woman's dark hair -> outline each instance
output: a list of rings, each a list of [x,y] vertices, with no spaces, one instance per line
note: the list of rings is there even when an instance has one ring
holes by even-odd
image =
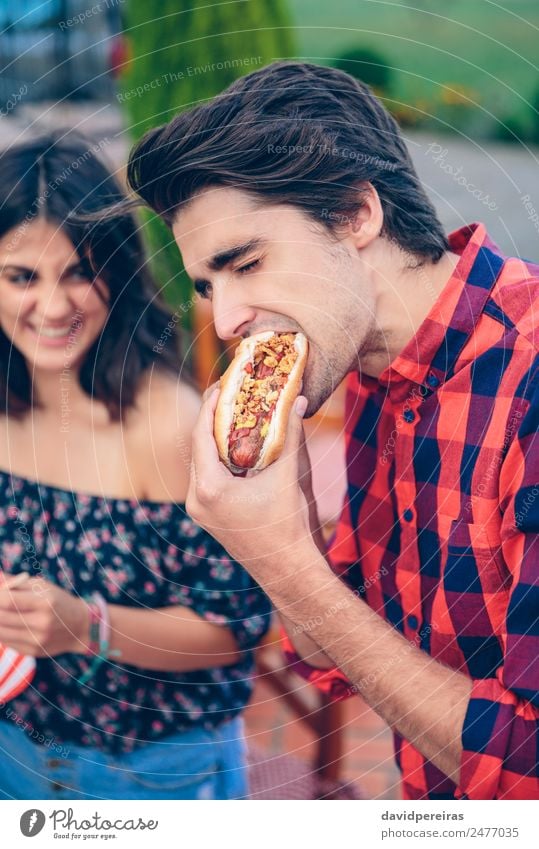
[[[449,246],[434,209],[418,179],[398,125],[368,87],[347,74],[331,68],[305,63],[277,62],[239,79],[215,99],[179,114],[166,125],[148,132],[132,150],[128,166],[128,182],[141,198],[170,224],[176,212],[200,190],[214,186],[229,186],[249,192],[259,203],[292,204],[333,232],[354,217],[361,205],[361,184],[368,181],[377,189],[384,211],[384,236],[418,259],[437,262]]]
[[[0,238],[14,230],[14,239],[23,240],[26,227],[40,216],[58,226],[69,238],[91,274],[105,283],[109,293],[105,296],[98,286],[98,292],[107,303],[109,314],[101,334],[84,358],[79,374],[80,383],[85,392],[105,404],[113,421],[121,419],[123,411],[133,406],[141,375],[152,363],[177,372],[176,324],[159,298],[147,267],[135,220],[129,215],[96,221],[88,221],[78,217],[123,201],[126,197],[111,174],[98,158],[99,146],[72,135],[63,139],[59,134],[51,134],[13,147],[0,154]],[[0,329],[0,389],[4,411],[21,417],[33,403],[31,379],[24,357]]]

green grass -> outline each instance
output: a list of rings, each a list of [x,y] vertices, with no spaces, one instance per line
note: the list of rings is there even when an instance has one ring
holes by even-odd
[[[535,0],[505,0],[499,3],[486,0],[358,0],[289,0],[301,56],[315,61],[329,64],[345,50],[359,46],[374,47],[394,70],[393,98],[415,105],[457,126],[463,123],[479,133],[497,133],[496,118],[513,120],[525,127],[533,124],[533,112],[529,104],[539,88],[539,3]],[[442,87],[457,84],[479,108],[449,107],[443,103]]]

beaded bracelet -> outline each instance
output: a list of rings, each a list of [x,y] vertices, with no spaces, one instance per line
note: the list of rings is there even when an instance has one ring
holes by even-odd
[[[90,613],[90,630],[89,653],[94,655],[94,658],[88,669],[77,679],[77,683],[84,684],[93,676],[97,668],[107,659],[112,656],[118,656],[122,653],[118,650],[111,652],[109,650],[111,628],[108,607],[104,598],[97,592],[92,595],[92,600],[86,600]]]
[[[100,653],[103,653],[103,647],[109,648],[110,641],[110,636],[111,630],[110,623],[109,610],[104,598],[98,593],[94,593],[94,600],[99,612],[99,643]]]
[[[87,604],[90,618],[89,635],[89,654],[94,655],[98,655],[100,652],[101,610],[94,597],[93,601],[88,599]]]

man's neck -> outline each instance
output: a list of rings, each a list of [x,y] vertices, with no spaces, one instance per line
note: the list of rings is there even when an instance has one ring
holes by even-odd
[[[446,252],[437,264],[427,263],[416,268],[395,264],[392,269],[385,263],[381,272],[376,274],[376,328],[363,353],[360,357],[361,372],[377,378],[393,361],[412,339],[438,299],[449,280],[460,258],[457,254]]]

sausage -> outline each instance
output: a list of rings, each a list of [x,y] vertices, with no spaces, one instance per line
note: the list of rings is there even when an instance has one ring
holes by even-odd
[[[258,426],[250,430],[249,435],[243,435],[236,439],[231,445],[229,452],[230,459],[233,464],[239,468],[248,469],[253,467],[258,457],[263,440]]]
[[[244,472],[249,469],[260,470],[276,460],[281,452],[285,441],[287,420],[294,400],[301,388],[301,382],[308,355],[308,342],[302,333],[276,333],[266,331],[243,340],[238,347],[233,361],[221,379],[221,391],[214,417],[214,435],[221,461],[234,473]]]
[[[262,362],[258,366],[256,370],[256,377],[259,379],[263,379],[272,375],[275,369],[269,366]]]

